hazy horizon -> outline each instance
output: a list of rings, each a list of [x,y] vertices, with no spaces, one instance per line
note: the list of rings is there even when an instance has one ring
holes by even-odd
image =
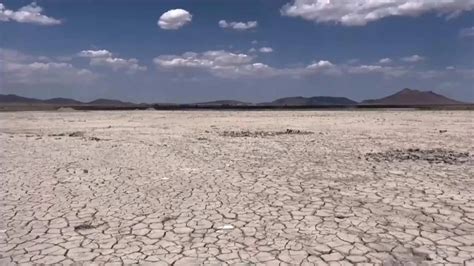
[[[223,100],[235,100],[247,102],[263,102],[291,96],[331,96],[346,97],[357,101],[384,97],[405,88],[435,92],[460,101],[474,102],[474,3],[470,1],[448,1],[438,4],[428,1],[394,0],[386,5],[367,0],[326,2],[315,0],[278,0],[274,1],[252,0],[230,1],[207,0],[197,1],[184,0],[132,1],[61,1],[45,0],[33,2],[8,0],[0,2],[0,21],[2,36],[0,47],[0,93],[45,99],[58,97],[71,98],[83,101],[105,98],[136,102],[165,102],[184,103]]]

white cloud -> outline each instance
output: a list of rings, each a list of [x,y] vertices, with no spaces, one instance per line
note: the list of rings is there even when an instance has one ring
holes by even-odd
[[[400,67],[387,67],[375,65],[337,65],[327,60],[320,60],[303,67],[287,68],[276,68],[259,62],[255,62],[255,57],[245,54],[241,54],[220,50],[218,51],[209,51],[201,53],[188,52],[181,55],[165,55],[154,58],[154,62],[156,66],[162,69],[177,71],[188,69],[194,69],[208,72],[215,76],[226,78],[251,77],[258,78],[262,78],[279,76],[296,77],[318,75],[364,74],[378,73],[388,77],[397,77],[403,75],[408,72],[404,68]]]
[[[228,22],[225,20],[220,20],[218,23],[219,27],[224,28],[228,28],[236,30],[243,31],[255,28],[258,26],[258,22],[257,21],[239,22]]]
[[[262,47],[258,50],[262,53],[272,53],[274,51],[273,48],[269,47]]]
[[[348,60],[347,59],[347,64],[355,64],[359,62],[361,60],[357,58],[353,58]]]
[[[172,9],[162,14],[158,21],[158,24],[160,28],[167,30],[176,30],[191,22],[192,20],[192,15],[187,11],[183,9]]]
[[[355,66],[348,68],[348,72],[350,73],[357,74],[363,74],[377,72],[382,72],[384,71],[384,67],[377,65],[358,65],[360,66]]]
[[[115,71],[123,70],[130,74],[135,73],[139,71],[146,71],[148,67],[139,65],[138,60],[134,58],[128,59],[121,58],[112,56],[114,55],[108,50],[84,50],[80,52],[79,51],[78,56],[88,58],[90,59],[90,66],[101,66],[110,68]]]
[[[278,75],[279,71],[267,65],[262,63],[257,62],[255,63],[248,64],[233,66],[219,66],[213,69],[212,72],[214,75],[225,78],[234,78],[245,77],[262,78],[269,77]]]
[[[408,69],[406,67],[398,66],[391,66],[369,65],[359,65],[357,66],[351,66],[346,68],[345,70],[347,73],[354,74],[371,74],[376,73],[384,75],[386,77],[400,77],[409,73]]]
[[[7,9],[1,2],[0,5],[0,21],[15,21],[21,23],[28,23],[42,25],[56,25],[61,24],[60,20],[41,14],[43,10],[43,8],[37,5],[36,2],[32,2],[32,3],[19,9],[15,11]]]
[[[422,79],[442,77],[449,74],[467,78],[474,78],[473,70],[466,69],[457,69],[449,68],[442,70],[419,69],[411,65],[397,65],[392,61],[391,65],[373,64],[375,65],[351,63],[337,64],[327,60],[323,60],[315,61],[305,66],[282,68],[274,67],[260,62],[256,62],[256,56],[220,50],[218,51],[209,51],[200,53],[188,52],[181,55],[164,55],[156,57],[153,61],[159,69],[171,71],[179,73],[192,73],[190,71],[198,71],[208,73],[217,77],[226,78],[259,78],[286,77],[297,78],[323,75],[328,76],[353,75],[379,75],[385,78],[393,78],[408,77]]]
[[[156,57],[153,61],[159,68],[171,70],[174,69],[198,69],[206,71],[218,77],[231,78],[235,78],[243,76],[266,77],[271,76],[276,74],[276,70],[265,64],[257,62],[254,62],[254,57],[243,53],[234,53],[222,50],[215,51],[208,51],[201,53],[188,52],[181,55],[167,55]]]
[[[379,60],[379,63],[382,64],[390,64],[394,61],[390,58],[383,58]]]
[[[461,29],[459,33],[460,36],[464,38],[474,37],[474,25],[473,27]]]
[[[227,66],[235,66],[240,65],[247,64],[253,61],[253,57],[242,53],[238,54],[229,52],[222,50],[218,50],[216,51],[208,51],[203,53],[199,53],[189,52],[185,53],[180,56],[170,55],[160,56],[154,59],[155,64],[157,64],[162,67],[169,68],[183,67],[194,68],[215,68]]]
[[[0,69],[0,75],[5,79],[2,81],[9,85],[14,84],[26,84],[30,85],[45,84],[51,84],[72,85],[80,83],[88,83],[97,79],[98,75],[87,69],[78,68],[69,63],[50,61],[46,61],[50,58],[41,56],[37,57],[24,54],[14,50],[2,49],[0,47],[0,65],[3,65]]]
[[[103,66],[108,67],[115,71],[124,70],[128,73],[134,73],[140,71],[146,71],[147,67],[146,66],[142,66],[138,64],[138,60],[134,58],[128,59],[117,58],[111,57],[103,57],[99,58],[92,58],[90,62],[90,65],[97,66]]]
[[[308,69],[323,69],[335,67],[335,65],[329,61],[325,60],[321,60],[317,62],[314,62],[306,67]]]
[[[328,60],[321,60],[316,62],[316,61],[310,64],[303,69],[295,69],[291,71],[297,75],[302,75],[300,74],[307,75],[321,74],[332,75],[339,75],[342,73],[342,69]]]
[[[281,12],[283,15],[293,17],[300,17],[304,19],[321,23],[335,22],[347,26],[361,26],[373,21],[392,16],[409,16],[414,17],[425,13],[432,12],[442,15],[447,16],[448,18],[456,16],[465,11],[470,11],[474,9],[474,0],[294,0],[282,7]]]
[[[98,57],[111,57],[112,55],[112,53],[107,50],[84,50],[80,52],[77,54],[81,57],[93,58]]]
[[[409,56],[401,58],[401,60],[407,62],[411,63],[415,63],[420,62],[425,60],[425,58],[421,56],[417,55],[411,55],[413,56]]]
[[[153,60],[157,67],[168,70],[178,71],[188,69],[192,69],[205,71],[215,76],[226,78],[251,77],[256,78],[265,78],[279,76],[292,76],[294,77],[306,75],[325,74],[333,75],[340,74],[340,70],[332,63],[326,60],[315,62],[305,67],[295,68],[276,68],[260,62],[255,62],[255,57],[246,54],[229,52],[220,50],[218,51],[209,51],[201,53],[188,52],[181,55],[165,55],[157,57]]]

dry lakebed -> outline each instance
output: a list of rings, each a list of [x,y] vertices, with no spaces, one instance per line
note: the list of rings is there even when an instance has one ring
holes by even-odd
[[[205,264],[274,265],[428,265],[443,264],[474,265],[474,111],[427,111],[373,110],[367,111],[189,111],[0,112],[0,265],[72,263],[114,264],[197,265]]]

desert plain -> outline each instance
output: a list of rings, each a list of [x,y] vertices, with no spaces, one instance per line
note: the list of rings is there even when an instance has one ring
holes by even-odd
[[[43,264],[61,263],[187,265],[211,264],[270,265],[421,265],[447,264],[474,265],[474,184],[473,153],[474,111],[359,110],[355,111],[183,111],[7,112],[0,114],[0,265],[24,263]]]

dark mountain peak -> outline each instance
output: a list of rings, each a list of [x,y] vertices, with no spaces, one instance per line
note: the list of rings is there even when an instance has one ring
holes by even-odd
[[[416,90],[408,88],[405,88],[400,91],[395,94],[405,94],[412,93],[421,92],[418,90]]]
[[[59,97],[57,98],[53,98],[46,100],[45,100],[42,102],[53,104],[58,104],[73,105],[82,104],[82,102],[72,99]]]
[[[444,96],[436,93],[432,91],[423,91],[406,88],[385,98],[366,100],[361,103],[364,104],[389,105],[448,105],[463,104],[462,102],[451,99]]]
[[[290,106],[310,106],[331,105],[354,105],[358,103],[354,101],[345,97],[318,96],[310,97],[305,97],[298,96],[294,97],[289,97],[281,98],[269,103],[264,103],[260,105]]]
[[[19,96],[18,95],[10,94],[4,95],[0,94],[0,102],[5,103],[37,103],[41,102],[41,100]]]
[[[127,102],[123,102],[119,100],[107,99],[101,98],[93,101],[87,103],[87,104],[92,105],[118,105],[116,106],[125,105],[130,105],[133,103]]]
[[[222,105],[231,106],[239,106],[252,105],[249,103],[240,101],[232,100],[216,100],[218,101],[213,101],[196,103],[196,105],[211,106],[218,106]]]

